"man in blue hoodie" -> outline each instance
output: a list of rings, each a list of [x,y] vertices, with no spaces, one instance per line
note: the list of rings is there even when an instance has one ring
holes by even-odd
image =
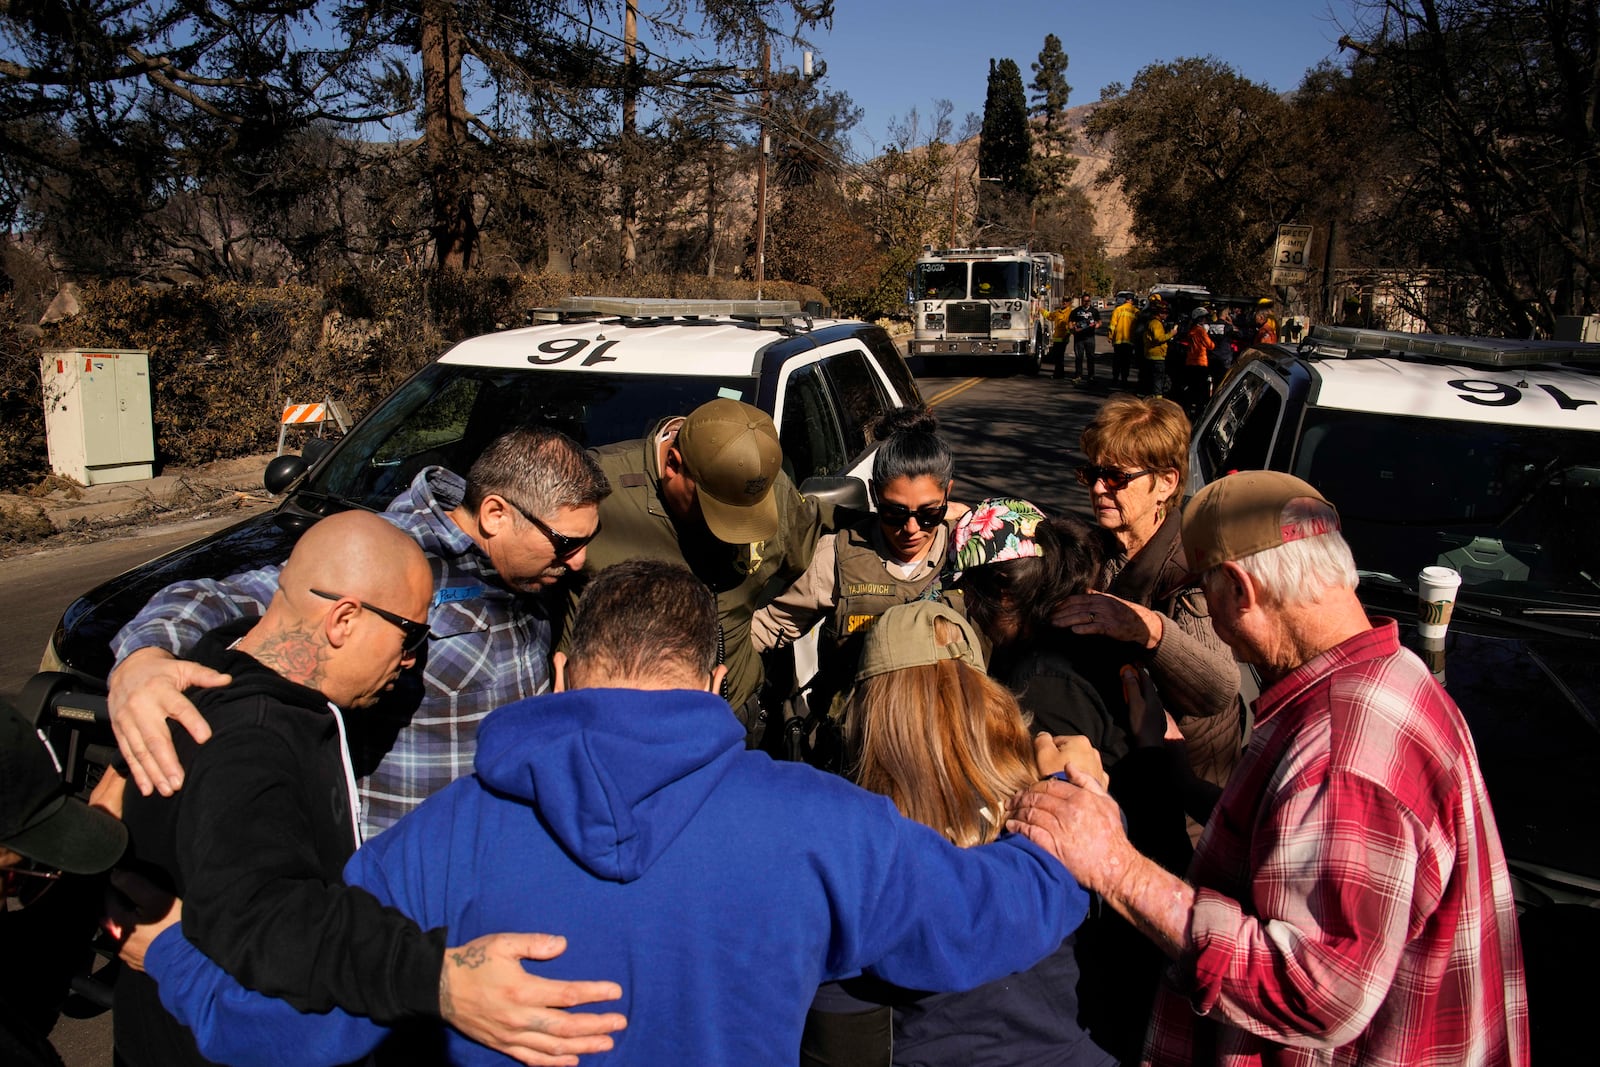
[[[717,692],[716,605],[703,585],[679,564],[640,559],[608,568],[591,582],[576,610],[570,654],[556,657],[557,693],[507,705],[482,723],[475,776],[458,781],[355,854],[345,876],[428,927],[445,926],[453,943],[496,929],[539,927],[566,933],[568,952],[538,968],[549,979],[602,972],[620,982],[627,1025],[605,1063],[793,1064],[806,1011],[819,983],[868,971],[904,987],[963,990],[1025,969],[1059,946],[1086,914],[1087,897],[1054,859],[1019,836],[967,850],[897,813],[890,801],[804,765],[778,763],[744,748],[744,729]],[[298,1016],[286,1005],[242,992],[169,930],[156,939],[145,962],[167,1006],[192,1027],[207,1055],[243,1066],[274,1063],[273,1051],[292,1041],[297,1064],[342,1063],[360,1056],[383,1036],[369,1021],[341,1015]],[[489,1050],[448,1032],[448,1058],[457,1063],[504,1062]]]

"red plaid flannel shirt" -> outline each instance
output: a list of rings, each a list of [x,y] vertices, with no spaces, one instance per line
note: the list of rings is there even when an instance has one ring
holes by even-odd
[[[1400,648],[1395,622],[1382,621],[1311,661],[1267,689],[1258,700],[1255,733],[1200,841],[1189,874],[1198,894],[1191,924],[1192,947],[1162,985],[1143,1060],[1151,1065],[1392,1065],[1400,1067],[1529,1063],[1526,993],[1509,877],[1471,738],[1459,711],[1416,657]]]

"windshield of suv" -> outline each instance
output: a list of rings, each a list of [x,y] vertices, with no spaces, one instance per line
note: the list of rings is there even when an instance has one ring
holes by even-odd
[[[1014,262],[974,262],[972,266],[972,296],[979,299],[1028,299],[1031,264]]]
[[[753,402],[755,379],[585,373],[494,369],[434,363],[403,385],[345,439],[305,489],[382,511],[424,466],[438,464],[463,474],[483,448],[498,435],[520,426],[550,426],[591,447],[643,436],[659,418],[686,413],[719,395]]]
[[[917,300],[958,300],[966,298],[967,266],[965,262],[929,262],[917,264],[915,294]]]
[[[1600,433],[1383,415],[1314,408],[1306,416],[1294,473],[1315,485],[1338,505],[1345,535],[1363,572],[1387,575],[1409,585],[1423,565],[1454,567],[1478,595],[1507,595],[1588,609],[1600,606],[1600,540],[1592,533],[1600,514]]]

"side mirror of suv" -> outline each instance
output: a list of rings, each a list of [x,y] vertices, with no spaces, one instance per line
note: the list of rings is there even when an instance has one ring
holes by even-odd
[[[269,463],[263,475],[264,484],[269,493],[277,495],[283,492],[308,469],[308,462],[299,455],[283,455],[276,458]]]
[[[307,467],[313,466],[333,449],[333,446],[337,443],[335,439],[323,437],[313,437],[306,441],[302,451],[302,456]]]
[[[825,513],[842,509],[865,513],[870,512],[871,506],[866,484],[861,479],[847,476],[813,476],[802,482],[798,488],[801,494],[816,501]]]
[[[35,727],[47,735],[55,752],[61,753],[63,779],[73,794],[86,797],[98,778],[101,768],[110,765],[117,755],[115,738],[111,730],[105,695],[87,690],[87,682],[81,676],[60,672],[47,671],[36,674],[26,682],[16,699],[16,707]]]

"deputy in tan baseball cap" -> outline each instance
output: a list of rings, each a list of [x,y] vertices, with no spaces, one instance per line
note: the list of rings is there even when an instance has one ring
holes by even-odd
[[[1231,561],[1301,539],[1339,530],[1336,511],[1321,493],[1299,478],[1276,471],[1245,471],[1231,474],[1204,487],[1189,502],[1182,515],[1182,538],[1189,570],[1197,576],[1227,561]],[[1285,518],[1285,509],[1291,502],[1304,498],[1326,505],[1332,520]]]
[[[819,504],[802,496],[784,469],[782,448],[770,416],[734,398],[718,397],[684,414],[662,416],[641,440],[617,442],[594,450],[594,456],[614,491],[599,505],[601,534],[587,546],[584,571],[593,575],[613,564],[644,557],[681,562],[716,593],[727,675],[724,694],[758,743],[769,713],[759,702],[764,670],[750,635],[752,615],[790,587],[810,566],[822,528]]]
[[[779,529],[778,509],[772,490],[784,458],[773,420],[760,409],[733,399],[721,398],[706,402],[688,415],[678,433],[675,446],[683,459],[685,473],[695,482],[704,523],[718,540],[731,544],[744,544],[771,540]]]

